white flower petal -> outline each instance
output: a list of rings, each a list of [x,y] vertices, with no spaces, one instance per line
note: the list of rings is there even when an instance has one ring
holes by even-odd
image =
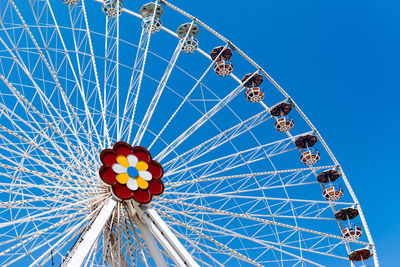
[[[117,163],[116,163],[114,164],[113,164],[112,168],[114,172],[118,174],[125,173],[127,172],[127,168],[126,168],[123,166]]]
[[[135,167],[138,161],[138,158],[136,156],[132,155],[128,155],[127,157],[129,164],[131,167]]]
[[[138,189],[138,185],[135,178],[130,177],[127,183],[127,186],[130,190],[134,191]]]
[[[139,176],[143,178],[144,180],[149,181],[152,179],[152,176],[150,172],[146,171],[140,171],[139,174]]]

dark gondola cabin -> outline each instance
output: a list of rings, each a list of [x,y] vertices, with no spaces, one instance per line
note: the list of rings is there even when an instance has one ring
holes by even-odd
[[[223,77],[228,75],[232,73],[233,69],[233,65],[230,59],[232,57],[232,53],[231,49],[224,47],[221,46],[214,48],[210,54],[211,59],[216,62],[215,63],[213,68],[217,75]]]
[[[331,169],[333,170],[329,170],[321,172],[317,177],[318,182],[323,183],[328,183],[336,181],[340,176],[340,174],[337,170]]]
[[[255,73],[249,73],[244,76],[241,81],[243,85],[246,89],[245,92],[245,96],[248,101],[253,103],[262,101],[264,97],[264,89],[260,86],[263,81],[263,79],[262,75]]]
[[[365,248],[363,249],[359,249],[352,252],[348,256],[351,261],[362,261],[368,259],[373,256],[373,255],[370,250],[371,249]]]
[[[161,18],[163,11],[160,5],[158,3],[157,7],[153,2],[151,2],[142,6],[140,10],[143,19],[142,22],[142,26],[146,31],[150,31],[151,33],[155,33],[159,31],[160,31],[162,23]]]

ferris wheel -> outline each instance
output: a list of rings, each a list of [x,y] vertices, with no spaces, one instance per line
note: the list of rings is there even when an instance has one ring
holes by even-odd
[[[5,0],[0,2],[0,220],[0,262],[1,266],[247,266],[325,266],[373,264],[379,266],[374,243],[359,203],[342,168],[317,130],[290,96],[254,61],[231,42],[198,19],[166,1],[149,2],[113,0]]]

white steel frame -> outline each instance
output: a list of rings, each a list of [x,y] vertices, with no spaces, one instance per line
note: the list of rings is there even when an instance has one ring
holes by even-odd
[[[238,196],[235,191],[204,193],[179,192],[186,200],[207,198],[246,199],[250,201],[281,201],[285,203],[272,215],[259,216],[209,207],[173,198],[174,192],[165,192],[154,204],[140,206],[132,201],[120,202],[109,194],[105,197],[107,189],[90,179],[97,176],[95,162],[101,149],[112,146],[114,134],[118,142],[124,136],[135,145],[139,145],[149,129],[150,122],[173,70],[178,68],[177,63],[184,42],[178,42],[141,122],[135,125],[134,120],[146,64],[152,33],[142,30],[123,111],[120,113],[120,47],[119,18],[106,18],[105,31],[104,85],[100,82],[93,45],[92,37],[84,0],[80,0],[80,8],[69,6],[71,29],[73,36],[73,51],[68,50],[63,34],[49,0],[29,0],[36,25],[40,25],[46,11],[48,19],[55,29],[53,33],[61,44],[58,52],[41,47],[48,41],[41,29],[28,24],[13,0],[8,0],[7,7],[14,13],[38,57],[38,62],[32,70],[30,61],[26,64],[25,51],[17,46],[19,42],[8,32],[9,26],[0,19],[1,30],[5,33],[0,39],[0,43],[3,48],[2,60],[13,62],[10,71],[1,71],[0,76],[3,83],[1,97],[13,96],[17,101],[16,105],[29,115],[25,118],[20,115],[18,109],[8,106],[0,101],[0,118],[6,120],[11,125],[0,125],[0,147],[4,154],[0,154],[0,168],[9,171],[3,175],[13,181],[6,185],[13,189],[16,183],[47,190],[23,178],[29,175],[38,177],[54,188],[66,185],[64,189],[69,195],[62,195],[54,201],[62,206],[0,224],[0,228],[13,227],[16,233],[20,224],[35,220],[46,220],[62,218],[59,222],[40,231],[23,234],[19,239],[24,240],[0,252],[0,257],[22,246],[26,250],[7,261],[8,266],[45,245],[27,251],[25,245],[33,240],[37,240],[47,231],[53,231],[55,237],[46,239],[47,244],[51,244],[40,257],[35,258],[32,265],[43,264],[51,260],[53,253],[61,253],[67,243],[62,241],[76,238],[77,242],[64,259],[63,265],[70,266],[86,265],[97,256],[100,234],[115,219],[124,223],[125,231],[113,225],[110,231],[127,240],[135,240],[138,248],[132,248],[146,264],[145,253],[152,257],[157,266],[167,266],[166,256],[178,266],[199,266],[198,262],[206,264],[186,250],[179,239],[202,252],[207,245],[184,235],[171,226],[183,227],[219,248],[221,252],[233,258],[259,266],[258,262],[241,251],[235,250],[202,232],[202,226],[177,220],[172,214],[175,210],[161,204],[166,202],[184,207],[187,220],[210,226],[208,230],[216,235],[232,236],[232,243],[235,238],[252,241],[269,250],[280,252],[297,260],[319,266],[318,262],[309,259],[302,253],[311,253],[345,259],[330,252],[342,243],[351,252],[349,241],[340,236],[298,226],[298,220],[305,219],[332,220],[332,218],[312,216],[307,212],[317,205],[327,205],[317,211],[322,214],[329,208],[335,214],[337,205],[357,207],[368,242],[356,241],[352,243],[371,247],[375,266],[379,266],[375,246],[360,205],[339,163],[318,131],[289,95],[256,63],[230,41],[196,18],[166,1],[156,1],[155,6],[161,4],[187,17],[191,21],[190,28],[195,23],[221,40],[255,68],[255,73],[261,73],[289,101],[311,130],[294,136],[288,132],[286,138],[245,149],[235,148],[236,152],[200,163],[196,160],[251,130],[271,118],[267,104],[260,101],[263,111],[239,123],[181,154],[176,153],[178,147],[202,126],[207,123],[243,91],[243,83],[234,74],[230,75],[239,85],[204,113],[172,142],[165,142],[161,136],[194,91],[203,85],[202,81],[216,61],[212,61],[189,91],[171,117],[158,133],[153,133],[154,139],[148,148],[152,148],[156,142],[163,142],[165,148],[153,158],[158,161],[169,160],[162,166],[167,167],[165,178],[178,177],[165,185],[171,189],[203,182],[227,181],[240,178],[264,176],[277,177],[282,184],[258,189],[283,188],[287,198]],[[332,161],[332,165],[279,170],[241,174],[222,175],[227,171],[281,155],[294,150],[293,143],[296,138],[305,134],[315,134]],[[317,176],[317,171],[335,168],[342,174],[342,178],[353,202],[333,202],[290,198],[287,187],[306,184],[301,180],[296,180],[296,176],[308,171],[310,176]],[[278,226],[292,232],[282,241],[277,234],[277,242],[247,236],[233,229],[226,229],[212,221],[201,221],[192,211],[192,207],[205,216],[217,215],[250,220],[278,231]],[[52,196],[36,196],[32,193],[16,192],[27,200],[7,200],[0,207],[17,207],[40,201],[50,200]],[[48,82],[54,83],[54,87],[60,95],[60,103],[52,103],[52,99],[41,85]],[[305,247],[301,241],[303,234],[312,234],[321,237],[312,247]],[[327,252],[312,249],[327,239],[338,241]],[[28,99],[20,90],[24,81],[30,84],[36,95]],[[52,80],[39,79],[35,73],[41,63],[42,69],[47,69]],[[91,211],[65,215],[65,209],[91,206]],[[61,81],[59,75],[61,67],[72,73],[73,79]],[[62,63],[54,61],[50,54],[64,52]],[[82,100],[83,109],[70,103],[73,96]],[[293,203],[304,203],[305,209],[298,215]],[[298,244],[282,242],[296,235],[300,236]],[[123,13],[142,19],[140,14],[124,8]],[[291,206],[292,214],[279,214],[286,204]],[[80,201],[72,205],[64,201],[63,196],[73,201],[73,195]],[[19,82],[10,82],[14,71],[18,70]],[[94,114],[90,102],[96,103],[101,114]],[[36,149],[47,157],[34,157],[30,153]],[[29,145],[26,150],[12,144],[16,141]],[[276,221],[281,218],[294,220],[293,225]],[[162,30],[179,39],[175,32],[163,26]],[[84,194],[93,195],[90,199],[81,197],[74,185]],[[209,256],[215,265],[224,265],[220,260]],[[28,162],[32,162],[41,167],[33,170]],[[72,170],[79,170],[85,177],[76,176]],[[198,52],[211,60],[207,53],[199,48]],[[301,255],[290,253],[289,249],[297,249]],[[140,232],[140,237],[136,232],[132,223],[136,224]],[[138,127],[136,135],[132,136],[133,126]],[[84,29],[77,25],[79,19],[83,21]],[[76,84],[69,92],[68,82]],[[33,101],[39,101],[42,107],[34,106]],[[6,239],[0,246],[13,243]],[[254,190],[239,187],[241,192]],[[127,213],[120,210],[126,204]],[[79,142],[80,138],[85,138],[87,143]],[[62,162],[64,166],[60,168],[56,162]],[[342,223],[338,221],[339,229],[343,229]],[[144,241],[148,250],[142,245],[140,240]],[[81,48],[86,41],[89,47]],[[4,189],[0,187],[0,192],[9,192]],[[78,53],[84,48],[87,53]],[[79,184],[90,184],[91,188]],[[47,142],[51,147],[42,146]],[[110,105],[116,108],[110,111]]]

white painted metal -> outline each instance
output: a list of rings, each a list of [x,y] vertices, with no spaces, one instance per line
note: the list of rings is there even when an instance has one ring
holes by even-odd
[[[110,198],[104,205],[100,212],[93,222],[88,228],[86,232],[78,242],[79,242],[76,246],[71,252],[73,252],[69,259],[66,260],[65,265],[67,267],[72,267],[81,266],[95,242],[95,241],[99,236],[111,215],[118,202],[115,198]]]
[[[173,141],[161,152],[155,157],[156,160],[161,161],[194,132],[198,129],[207,121],[211,118],[220,110],[237,96],[243,89],[243,85],[241,82],[238,86],[223,99],[219,102],[186,130],[177,138]],[[249,79],[254,75],[252,75],[247,79]]]
[[[167,83],[172,71],[181,52],[184,42],[178,42],[178,43],[172,56],[156,91],[152,99],[140,126],[133,141],[133,144],[140,145],[141,141],[151,119],[153,115],[158,103]],[[189,29],[183,41],[185,41],[189,35],[189,33],[193,25],[193,21],[192,21]]]
[[[127,267],[129,266],[123,254],[119,240],[119,239],[115,233],[106,225],[103,229],[102,233],[103,239],[103,247],[105,251],[103,254],[104,259],[110,266]],[[90,255],[86,258],[88,259]]]
[[[0,3],[0,65],[1,86],[0,91],[0,170],[2,174],[0,212],[10,216],[2,218],[0,240],[0,264],[4,267],[22,260],[32,259],[34,265],[43,265],[54,259],[60,259],[75,237],[82,233],[85,243],[81,262],[88,266],[103,264],[100,259],[105,247],[96,233],[102,226],[92,229],[88,219],[98,212],[110,195],[109,189],[98,178],[100,148],[111,147],[113,142],[128,137],[134,127],[140,128],[136,140],[139,144],[149,136],[153,137],[148,147],[162,152],[157,156],[165,170],[164,182],[167,190],[150,204],[154,209],[147,209],[139,216],[133,212],[130,217],[118,209],[115,214],[112,246],[130,265],[143,264],[148,265],[146,257],[151,257],[161,265],[169,264],[171,259],[181,266],[186,262],[220,266],[244,263],[259,265],[275,264],[280,265],[322,264],[312,256],[337,258],[345,262],[347,254],[337,250],[369,245],[374,253],[375,266],[379,265],[373,241],[358,201],[339,164],[316,129],[290,97],[266,72],[231,42],[194,17],[165,1],[160,2],[163,8],[179,12],[220,39],[214,44],[232,48],[236,58],[240,57],[255,67],[249,71],[262,73],[282,96],[282,100],[292,101],[296,112],[309,128],[295,129],[296,133],[269,140],[258,131],[267,132],[272,124],[267,103],[269,99],[267,90],[265,101],[251,107],[245,116],[236,105],[242,89],[240,79],[232,73],[229,77],[239,83],[239,87],[211,88],[205,85],[206,76],[215,62],[209,64],[197,79],[178,65],[179,45],[175,49],[171,60],[164,59],[153,52],[149,44],[151,34],[142,34],[138,47],[128,41],[120,39],[119,19],[107,19],[105,33],[98,33],[86,13],[96,10],[85,8],[85,0],[64,9],[65,21],[57,4],[47,0],[29,0],[26,8],[19,8],[20,2],[9,0]],[[283,159],[298,152],[293,143],[298,134],[314,132],[330,159],[328,164],[300,168],[291,160],[287,162],[288,167],[280,169],[274,165]],[[340,171],[351,198],[336,202],[324,201],[316,190],[315,197],[296,197],[292,190],[312,192],[317,183],[314,176],[320,171],[335,167]],[[342,206],[358,206],[366,238],[347,243],[340,235],[338,227],[319,229],[319,224],[329,223],[336,224],[332,214]],[[153,132],[151,121],[163,104],[160,94],[168,92],[173,94],[177,103],[161,130]],[[177,136],[166,136],[187,106],[192,108],[194,121],[176,129]],[[169,78],[179,72],[194,81],[187,90],[172,87]],[[156,82],[153,97],[138,99],[142,78]],[[168,67],[160,73],[160,78],[148,76],[153,56],[166,63]],[[121,45],[137,50],[136,59],[127,65],[119,49]],[[126,97],[119,75],[121,70],[132,74]],[[213,133],[197,142],[187,142],[206,127]],[[99,37],[106,42],[104,55],[91,43]],[[142,119],[136,112],[137,104],[147,101],[146,114]],[[124,19],[141,18],[140,14],[124,8]],[[199,48],[192,56],[211,57]],[[227,117],[225,124],[216,122],[222,111]],[[121,119],[118,104],[120,100],[126,103]],[[179,40],[175,32],[163,26],[162,30]],[[165,262],[154,236],[166,253]],[[253,167],[270,164],[270,169]],[[278,189],[282,194],[276,195],[269,194]],[[95,66],[104,66],[104,74]],[[176,237],[185,242],[184,248]],[[195,104],[204,102],[204,108]],[[96,222],[106,216],[97,216]],[[77,254],[72,250],[68,257]],[[252,254],[256,249],[263,252]],[[269,261],[264,260],[269,252]]]
[[[150,229],[150,230],[169,255],[170,255],[177,266],[187,266],[194,267],[199,266],[193,258],[189,253],[182,245],[179,241],[171,231],[165,222],[159,216],[154,209],[147,207],[143,207],[143,213],[141,218]]]
[[[132,202],[127,202],[126,204],[128,208],[130,217],[131,217],[134,222],[135,222],[139,229],[152,257],[157,266],[158,267],[162,267],[167,266],[167,265],[159,247],[158,246],[148,224],[144,221],[142,220],[142,216],[139,217],[139,214],[143,214],[141,208],[136,205],[135,204],[136,207],[133,206]]]

